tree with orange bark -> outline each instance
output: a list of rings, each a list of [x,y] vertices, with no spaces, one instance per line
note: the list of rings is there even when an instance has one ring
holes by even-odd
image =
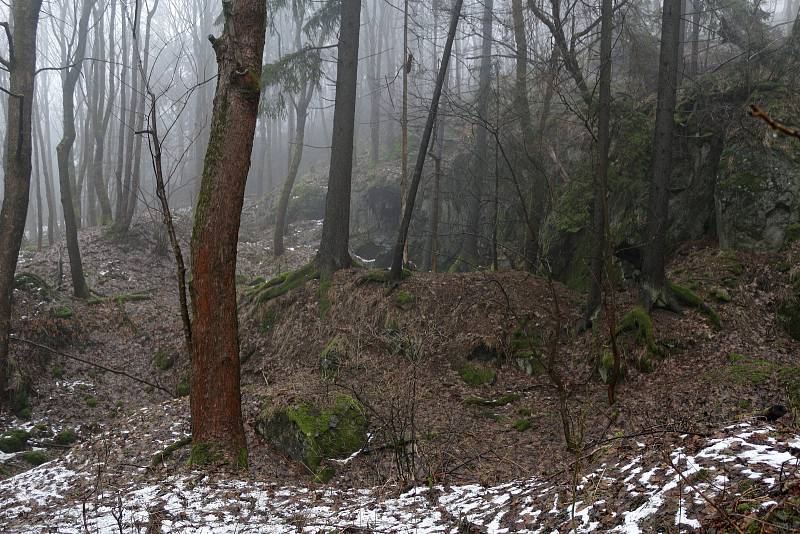
[[[260,94],[260,83],[266,28],[266,3],[262,0],[223,0],[224,30],[219,38],[209,37],[216,55],[219,75],[217,81],[208,147],[206,153],[191,242],[192,278],[190,285],[193,322],[190,392],[192,440],[191,463],[201,465],[219,460],[242,467],[247,467],[247,449],[241,410],[240,372],[237,303],[235,281],[238,235],[246,181],[250,165]]]

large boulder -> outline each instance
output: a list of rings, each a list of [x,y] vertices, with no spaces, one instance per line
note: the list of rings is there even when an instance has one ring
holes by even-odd
[[[367,442],[367,420],[363,406],[355,399],[347,395],[339,394],[327,406],[319,407],[303,402],[295,402],[286,407],[276,408],[272,405],[266,406],[259,415],[256,422],[256,431],[276,448],[291,458],[305,465],[319,481],[325,482],[333,474],[332,470],[321,468],[324,459],[346,458],[364,447]]]

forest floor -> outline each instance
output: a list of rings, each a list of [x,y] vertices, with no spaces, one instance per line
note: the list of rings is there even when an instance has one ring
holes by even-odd
[[[57,287],[60,255],[63,259],[62,291],[15,290],[15,335],[61,353],[17,341],[12,346],[24,374],[33,377],[29,419],[0,415],[0,433],[20,428],[29,432],[27,451],[0,455],[0,531],[152,531],[263,532],[541,532],[564,531],[679,532],[693,529],[768,532],[800,527],[799,435],[792,413],[769,425],[757,417],[772,404],[790,404],[800,372],[799,344],[786,334],[777,317],[778,304],[791,292],[789,265],[795,265],[800,246],[774,255],[734,254],[701,244],[686,245],[676,253],[669,267],[669,279],[695,290],[720,313],[721,329],[694,309],[680,315],[656,310],[652,319],[660,356],[650,356],[632,332],[619,336],[628,367],[612,412],[597,363],[607,338],[601,329],[577,334],[581,297],[563,286],[525,273],[414,274],[397,285],[365,282],[363,269],[340,272],[326,293],[331,305],[321,307],[319,282],[313,281],[259,307],[244,298],[250,281],[301,266],[311,258],[321,229],[318,220],[292,224],[287,255],[278,263],[270,256],[269,234],[259,229],[252,206],[244,214],[238,269],[242,292],[241,328],[243,405],[251,459],[249,473],[197,472],[186,466],[187,446],[155,466],[153,456],[189,434],[188,398],[175,398],[188,372],[170,256],[156,253],[151,223],[138,223],[132,237],[121,244],[97,229],[83,231],[80,238],[87,277],[98,298],[90,303],[70,298],[67,253],[56,248],[22,254],[18,271],[35,273]],[[254,431],[256,417],[265,406],[287,405],[295,401],[322,402],[338,392],[355,396],[369,412],[370,443],[346,462],[330,460],[337,472],[328,484],[315,484],[304,466],[285,457]],[[544,358],[557,360],[568,399],[565,413],[551,374],[525,372],[517,363],[520,338]],[[320,373],[320,352],[335,338],[346,352],[334,377]],[[491,368],[496,376],[483,385],[469,385],[461,376],[469,368]],[[616,313],[619,318],[635,303],[635,289],[625,286],[616,293]],[[158,388],[65,357],[70,354],[139,377]],[[565,448],[564,419],[573,428],[576,451]]]

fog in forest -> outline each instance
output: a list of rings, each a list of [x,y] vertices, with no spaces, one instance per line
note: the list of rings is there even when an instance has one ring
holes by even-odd
[[[800,0],[0,0],[0,199],[0,530],[79,532],[779,532],[800,530],[797,496],[800,388]]]

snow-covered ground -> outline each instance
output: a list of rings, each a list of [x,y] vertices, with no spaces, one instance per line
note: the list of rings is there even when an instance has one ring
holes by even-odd
[[[518,480],[491,487],[476,485],[420,487],[400,494],[385,488],[361,489],[337,489],[323,486],[293,487],[253,480],[234,480],[211,473],[155,471],[141,467],[142,460],[110,470],[103,469],[102,460],[81,445],[63,457],[0,482],[0,532],[203,532],[328,533],[332,531],[361,532],[457,532],[466,525],[479,528],[469,532],[623,532],[691,531],[698,528],[716,511],[710,501],[722,493],[735,493],[745,478],[765,491],[796,477],[798,460],[793,454],[800,445],[800,439],[777,432],[771,427],[743,423],[725,428],[712,438],[681,435],[661,447],[630,440],[624,450],[613,443],[599,453],[619,461],[593,464],[586,460],[587,469],[576,477],[574,466],[566,466],[565,472],[547,478]],[[169,439],[182,434],[181,425],[172,424]],[[152,454],[162,449],[164,440],[152,439]],[[108,431],[118,436],[131,436],[130,428]],[[764,497],[761,506],[774,505]]]

